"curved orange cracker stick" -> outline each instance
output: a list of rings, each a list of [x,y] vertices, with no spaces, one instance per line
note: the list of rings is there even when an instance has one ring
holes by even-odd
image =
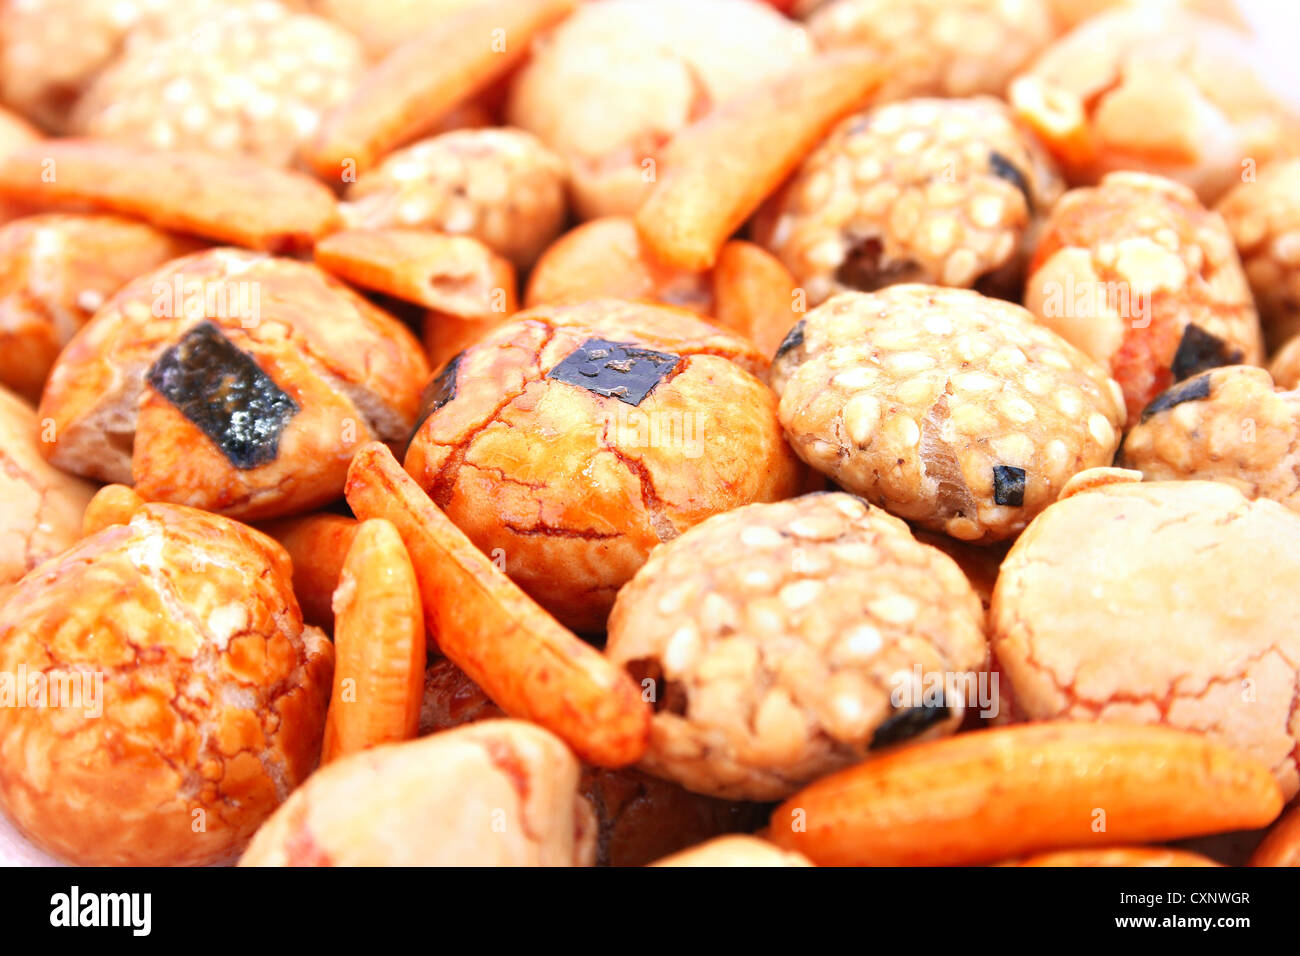
[[[667,265],[699,271],[711,267],[724,243],[842,117],[863,105],[885,75],[877,57],[864,51],[847,49],[821,55],[791,71],[727,101],[701,119],[680,131],[664,151],[658,182],[636,215],[636,226],[651,252]]]
[[[517,282],[513,265],[474,238],[412,229],[354,229],[341,231],[321,240],[313,250],[317,264],[348,282],[452,315],[471,318],[495,315],[505,317],[517,310]]]
[[[1297,805],[1278,821],[1255,850],[1249,861],[1249,866],[1266,867],[1300,867],[1300,805]]]
[[[335,668],[320,763],[378,745],[416,737],[424,686],[426,650],[421,601],[414,571],[400,536],[390,523],[379,518],[360,522],[348,551],[334,599],[335,627]]]
[[[314,241],[340,225],[336,200],[326,187],[303,174],[245,160],[192,152],[159,151],[104,141],[76,140],[49,140],[28,145],[0,160],[0,196],[38,207],[74,206],[130,215],[163,228],[264,251],[293,252],[310,248]]]
[[[88,503],[83,515],[82,524],[82,536],[89,536],[111,525],[128,523],[134,513],[145,506],[146,502],[130,487],[119,484],[109,484],[98,490]]]
[[[426,623],[444,654],[456,664],[508,715],[531,720],[559,735],[584,761],[611,768],[635,763],[648,746],[651,713],[631,677],[554,620],[490,562],[409,477],[384,444],[369,443],[360,450],[351,464],[346,489],[347,500],[360,518],[384,517],[391,521],[401,535],[412,558],[423,600]]]
[[[332,631],[335,623],[332,601],[348,553],[358,529],[358,522],[345,516],[328,513],[318,513],[257,523],[256,527],[279,542],[289,555],[293,566],[293,587],[306,622]]]
[[[1036,855],[1020,860],[1003,863],[999,866],[1027,867],[1217,867],[1222,865],[1200,854],[1166,847],[1118,847],[1105,849],[1085,850],[1067,850]]]
[[[555,240],[542,255],[532,269],[525,296],[525,306],[574,303],[597,298],[648,299],[686,308],[701,314],[707,314],[714,305],[709,274],[665,267],[646,253],[631,217],[611,216],[591,220],[576,227]]]
[[[936,741],[907,746],[818,781],[788,799],[773,815],[771,839],[823,865],[967,865],[1060,848],[1084,848],[1150,842],[1265,825],[1280,812],[1283,802],[1279,785],[1264,764],[1200,735],[1160,726],[1050,722],[971,732]]]
[[[773,356],[793,325],[804,316],[795,309],[796,281],[781,262],[761,247],[743,240],[734,240],[723,245],[714,269],[714,313],[719,324],[738,332],[753,341],[766,356]]]
[[[425,314],[422,321],[422,340],[430,367],[440,371],[450,359],[479,340],[489,332],[508,320],[509,315],[496,315],[473,318],[454,315],[433,310]]]
[[[526,56],[533,36],[570,14],[578,0],[487,0],[440,18],[435,25],[399,46],[371,68],[348,99],[328,113],[302,158],[326,182],[337,183],[345,172],[358,174],[371,168],[385,153],[433,128],[445,114],[505,75]]]
[[[1095,162],[1100,151],[1082,104],[1076,96],[1067,91],[1059,89],[1035,77],[1026,76],[1016,79],[1010,86],[1008,93],[1013,110],[1018,118],[1045,142],[1069,167],[1086,167]]]

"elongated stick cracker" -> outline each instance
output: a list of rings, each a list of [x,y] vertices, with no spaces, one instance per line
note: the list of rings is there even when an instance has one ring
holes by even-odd
[[[508,316],[496,315],[475,318],[463,317],[432,310],[425,314],[422,320],[422,343],[431,369],[441,370],[447,362],[508,320]]]
[[[1064,850],[1035,855],[1021,860],[1006,862],[998,865],[1006,867],[1215,867],[1222,865],[1200,854],[1167,847],[1116,847],[1093,850]]]
[[[80,140],[51,140],[30,144],[0,160],[0,196],[37,207],[78,207],[129,215],[163,228],[268,252],[293,252],[308,249],[316,240],[340,225],[336,200],[327,188],[303,174],[244,160],[199,153],[149,150],[111,142]]]
[[[746,241],[736,239],[723,246],[714,269],[714,313],[719,324],[745,335],[767,356],[773,356],[790,330],[803,315],[795,310],[796,282],[779,260],[762,248]]]
[[[317,513],[259,523],[257,528],[275,539],[289,554],[293,567],[293,587],[305,620],[328,631],[334,628],[333,598],[346,557],[358,529],[358,523],[353,519],[330,513]]]
[[[651,713],[631,677],[553,619],[490,562],[406,474],[386,446],[373,442],[361,448],[351,464],[346,490],[347,500],[359,518],[385,517],[397,528],[411,557],[420,586],[426,621],[444,655],[460,667],[506,714],[536,722],[561,737],[581,759],[599,766],[618,767],[638,761],[648,745]]]
[[[1300,867],[1300,805],[1297,805],[1281,818],[1255,850],[1249,861],[1249,866],[1264,867]]]
[[[349,98],[328,114],[302,157],[325,182],[340,183],[342,174],[365,172],[390,150],[432,129],[443,115],[509,72],[527,53],[533,36],[567,16],[576,5],[576,0],[493,0],[469,6],[441,19],[433,26],[404,43],[370,69]]]
[[[475,238],[408,229],[354,230],[341,231],[318,242],[313,253],[317,264],[348,282],[455,316],[477,319],[494,315],[504,318],[517,310],[517,283],[514,266]]]
[[[667,265],[698,271],[712,267],[723,244],[843,116],[862,106],[881,81],[884,72],[875,56],[859,50],[842,50],[820,56],[792,71],[733,98],[676,135],[663,154],[658,182],[636,216],[637,227],[650,252]]]
[[[1263,826],[1276,817],[1284,804],[1280,786],[1263,763],[1198,734],[1165,727],[1091,723],[1047,722],[972,732],[936,741],[906,746],[813,783],[778,807],[771,821],[771,839],[777,844],[803,853],[819,865],[969,865],[1057,849],[1081,849],[1151,842]]]
[[[424,685],[426,645],[420,597],[414,571],[400,536],[389,522],[379,519],[361,522],[354,535],[334,598],[335,623],[335,667],[321,755],[322,766],[343,755],[387,743],[411,739],[417,735]]]

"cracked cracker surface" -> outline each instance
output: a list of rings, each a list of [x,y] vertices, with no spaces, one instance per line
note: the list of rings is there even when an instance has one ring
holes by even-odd
[[[1021,307],[971,291],[920,285],[894,285],[873,294],[843,293],[807,314],[801,344],[775,359],[770,380],[781,395],[780,417],[787,436],[802,459],[846,488],[899,516],[965,541],[996,541],[1012,537],[1056,497],[1073,473],[1111,462],[1125,417],[1119,389],[1100,365],[1038,322]]]
[[[989,96],[967,99],[916,99],[890,104],[845,119],[804,161],[790,183],[772,200],[756,222],[755,239],[777,255],[807,292],[810,304],[818,305],[834,293],[850,290],[868,291],[904,281],[979,288],[1018,300],[1032,236],[1042,216],[1063,190],[1063,182],[1043,148],[1018,126],[1005,104]]]
[[[125,285],[80,332],[59,357],[44,394],[40,414],[54,421],[56,439],[44,450],[53,464],[87,476],[134,486],[146,499],[169,500],[245,518],[278,516],[329,502],[340,495],[353,450],[372,438],[393,442],[404,440],[413,425],[428,367],[418,340],[399,322],[312,264],[231,248],[216,248],[178,259]],[[212,441],[145,380],[158,356],[205,319],[212,323],[300,406],[284,427],[275,460],[251,469],[235,468]]]
[[[1231,236],[1222,218],[1201,205],[1191,190],[1167,179],[1142,173],[1123,172],[1106,175],[1099,186],[1067,192],[1052,210],[1033,258],[1023,300],[1040,321],[1110,369],[1123,389],[1131,418],[1175,381],[1174,360],[1190,328],[1213,337],[1234,360],[1215,364],[1261,364],[1263,357],[1262,334],[1249,288]]]
[[[82,515],[95,489],[91,484],[54,468],[45,461],[39,449],[41,427],[35,412],[16,396],[0,387],[0,591],[39,564],[70,546],[80,537]]]
[[[1300,566],[1300,516],[1270,500],[1249,501],[1229,485],[1202,481],[1137,483],[1119,481],[1073,495],[1050,507],[1021,535],[1003,563],[991,608],[993,651],[1020,720],[1070,719],[1163,724],[1200,732],[1250,754],[1272,769],[1288,797],[1300,790],[1300,616],[1293,583]]]
[[[1229,483],[1249,499],[1268,498],[1300,512],[1300,392],[1277,390],[1267,370],[1246,366],[1227,366],[1190,378],[1166,395],[1191,395],[1198,396],[1161,409],[1159,398],[1126,435],[1117,465],[1141,471],[1147,480],[1203,479]]]
[[[765,363],[753,344],[679,309],[618,300],[601,300],[574,306],[542,307],[522,313],[463,353],[455,370],[455,397],[430,413],[413,438],[404,467],[485,554],[504,553],[506,572],[542,606],[580,633],[601,631],[618,588],[636,571],[652,548],[712,514],[753,501],[785,498],[797,492],[805,472],[781,436],[774,395],[752,373],[762,374]],[[677,364],[636,407],[548,377],[547,373],[592,337],[630,343],[681,357]]]
[[[584,4],[534,46],[531,58],[514,79],[507,108],[509,123],[533,133],[569,161],[575,208],[581,218],[634,214],[655,180],[655,157],[680,129],[704,115],[715,105],[753,84],[787,71],[809,55],[809,48],[799,28],[765,5],[742,0],[610,0],[596,4]]]
[[[909,735],[895,736],[892,721],[915,710],[908,700],[924,701],[916,674],[951,676],[958,687],[987,663],[983,608],[962,571],[948,556],[915,540],[903,522],[848,494],[823,492],[772,504],[754,504],[714,517],[658,550],[620,593],[610,620],[606,655],[644,681],[654,681],[656,700],[650,749],[640,767],[698,792],[734,799],[773,800],[789,795],[807,782],[866,758],[874,748],[899,740],[951,732],[959,725],[966,699],[948,701]]]
[[[52,214],[23,217],[0,228],[0,382],[36,402],[61,349],[107,299],[128,281],[173,259],[193,251],[197,243],[130,219],[109,215]]]
[[[335,761],[314,774],[262,827],[239,864],[243,866],[368,866],[451,865],[558,866],[591,865],[595,852],[595,823],[589,805],[578,795],[579,762],[560,740],[538,726],[515,720],[489,720],[412,741],[380,746]]]
[[[102,675],[102,716],[95,716],[86,697],[61,706],[0,708],[0,801],[13,821],[38,844],[64,858],[83,865],[198,865],[226,860],[239,851],[266,817],[314,768],[319,752],[332,669],[332,647],[320,630],[304,625],[291,592],[289,558],[272,540],[232,521],[175,505],[147,505],[126,524],[110,526],[28,573],[0,608],[0,671],[42,673],[50,680],[76,672]]]

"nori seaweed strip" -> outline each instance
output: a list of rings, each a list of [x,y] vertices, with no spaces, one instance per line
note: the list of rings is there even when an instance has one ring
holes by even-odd
[[[1190,322],[1184,330],[1171,364],[1171,370],[1177,382],[1213,368],[1241,363],[1243,352],[1239,349],[1233,348],[1225,341]]]
[[[567,356],[547,374],[546,378],[587,389],[596,394],[617,399],[633,406],[639,405],[658,383],[674,369],[681,360],[681,356],[655,351],[630,343],[620,343],[594,338],[588,340]]]
[[[1018,507],[1023,505],[1026,482],[1026,470],[1014,466],[996,465],[993,467],[994,495],[995,504]]]
[[[806,319],[800,319],[788,332],[780,344],[773,359],[778,359],[794,349],[802,345],[804,341]]]
[[[936,706],[916,706],[898,710],[878,726],[868,748],[874,750],[911,739],[921,734],[933,725],[943,721],[950,716],[950,710],[946,704],[941,703]]]
[[[281,433],[300,407],[250,356],[232,343],[212,322],[204,320],[163,353],[148,372],[148,383],[212,441],[235,468],[248,471],[276,460]]]
[[[413,439],[429,416],[456,398],[458,390],[458,369],[466,351],[462,350],[451,358],[433,379],[426,384],[421,396],[419,409],[411,435]]]
[[[1159,395],[1141,411],[1139,422],[1144,422],[1154,415],[1186,402],[1208,398],[1211,390],[1208,374],[1203,374],[1183,384],[1174,386]]]
[[[990,151],[989,158],[990,170],[997,176],[1009,182],[1019,190],[1025,199],[1028,211],[1032,214],[1035,206],[1031,190],[1027,179],[1020,169],[1004,156],[996,151]]]

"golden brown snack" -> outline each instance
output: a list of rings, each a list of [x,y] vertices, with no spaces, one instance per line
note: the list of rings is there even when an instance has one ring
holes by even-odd
[[[658,867],[806,867],[814,865],[799,853],[782,850],[764,840],[746,836],[727,836],[717,838],[661,859],[651,865]]]
[[[661,262],[677,268],[700,270],[712,267],[723,244],[789,175],[839,120],[860,107],[881,82],[882,70],[877,60],[860,50],[852,49],[823,55],[745,89],[675,135],[663,153],[664,171],[635,215],[637,229],[648,250]]]
[[[1244,30],[1248,28],[1234,0],[1047,0],[1047,5],[1061,33],[1077,26],[1084,21],[1115,8],[1162,5],[1169,8],[1181,9],[1221,20],[1226,23]]]
[[[351,453],[373,438],[400,443],[411,433],[428,369],[417,341],[401,324],[311,264],[222,247],[179,259],[128,284],[81,330],[60,357],[43,397],[40,415],[52,421],[52,439],[42,450],[58,467],[106,481],[132,484],[145,499],[173,501],[245,518],[274,517],[310,509],[340,497]]]
[[[333,602],[335,625],[333,639],[336,653],[333,685],[327,714],[321,756],[322,765],[357,751],[416,737],[424,689],[426,646],[423,615],[415,574],[399,534],[390,523],[381,519],[360,522],[344,562]]]
[[[1275,349],[1300,333],[1300,158],[1268,164],[1253,180],[1239,183],[1222,198],[1216,208],[1226,222],[1235,242],[1254,296],[1269,348]]]
[[[1293,389],[1300,385],[1300,334],[1284,344],[1273,356],[1269,364],[1269,372],[1274,382],[1278,387],[1286,389]]]
[[[1163,847],[1117,847],[1108,849],[1090,850],[1065,850],[1041,854],[1002,864],[1004,866],[1032,867],[1216,867],[1220,864],[1200,854]]]
[[[1297,479],[1300,467],[1300,392],[1276,389],[1268,371],[1248,366],[1229,366],[1205,372],[1185,381],[1157,397],[1126,435],[1117,465],[1140,471],[1147,480],[1203,479],[1230,484],[1248,498],[1269,498],[1300,512],[1300,488]]]
[[[818,865],[969,865],[1057,849],[1110,847],[1262,825],[1280,813],[1283,801],[1276,782],[1260,762],[1196,734],[1159,727],[1053,722],[978,731],[905,747],[820,780],[793,796],[774,811],[770,838],[780,847],[801,852]]]
[[[0,196],[36,206],[111,212],[138,218],[158,227],[271,252],[293,252],[308,249],[315,240],[340,226],[335,199],[326,187],[302,174],[249,161],[200,153],[151,150],[123,144],[76,139],[39,142],[0,158]]]
[[[567,626],[582,633],[600,632],[617,591],[643,563],[652,548],[712,514],[753,501],[777,500],[797,492],[803,470],[780,436],[775,397],[749,370],[761,371],[763,361],[752,344],[679,309],[607,299],[571,306],[542,307],[520,313],[444,367],[425,394],[427,412],[406,453],[405,468],[482,551],[504,560],[504,570],[534,599]]]
[[[1047,326],[1109,368],[1123,389],[1131,421],[1149,402],[1175,382],[1206,369],[1224,364],[1259,364],[1263,357],[1260,325],[1232,239],[1221,217],[1205,209],[1189,189],[1159,177],[1126,172],[1108,174],[1097,188],[1076,189],[1063,196],[1050,215],[1032,262],[1024,299],[1026,307]]]
[[[785,72],[808,57],[808,43],[798,28],[779,14],[747,0],[611,0],[580,5],[568,20],[541,40],[513,83],[506,111],[510,124],[531,131],[569,162],[575,208],[582,219],[635,213],[656,179],[661,151],[676,133],[749,86]]]
[[[1300,806],[1292,809],[1277,822],[1250,858],[1249,865],[1271,867],[1300,867]]]
[[[1126,416],[1118,386],[1095,361],[1037,322],[1021,307],[971,291],[920,285],[898,285],[871,294],[844,293],[809,313],[778,352],[770,379],[781,396],[780,417],[787,436],[801,458],[846,488],[899,516],[966,541],[996,541],[1012,537],[1054,500],[1073,473],[1111,462]]]
[[[198,247],[193,241],[168,234],[143,223],[111,215],[48,214],[31,216],[0,226],[0,383],[37,402],[55,358],[75,333],[124,283]]]
[[[392,152],[377,166],[348,187],[340,212],[352,228],[417,228],[476,238],[521,269],[527,269],[562,229],[566,212],[565,184],[567,175],[564,162],[530,133],[509,128],[457,129]]]
[[[1166,5],[1119,8],[1088,21],[1053,44],[1010,88],[1010,99],[1018,115],[1037,132],[1062,165],[1071,185],[1091,184],[1115,170],[1140,170],[1174,179],[1194,189],[1204,203],[1212,203],[1239,179],[1244,163],[1261,164],[1296,151],[1297,120],[1256,70],[1256,56],[1247,36],[1224,23]]]
[[[303,160],[327,183],[348,182],[345,176],[367,172],[392,149],[429,132],[448,112],[487,88],[527,56],[532,37],[563,19],[576,6],[576,0],[486,0],[451,12],[388,53],[364,74],[350,96],[327,114],[315,136],[303,149]]]
[[[1017,716],[1037,721],[1054,719],[1164,725],[1194,731],[1249,755],[1273,772],[1288,798],[1300,790],[1300,666],[1299,599],[1290,583],[1300,567],[1300,516],[1270,500],[1249,501],[1237,490],[1215,481],[1113,483],[1067,498],[1044,512],[1020,537],[1002,564],[990,615],[992,645]]]
[[[422,340],[431,368],[442,369],[457,356],[509,320],[510,316],[498,314],[468,318],[434,310],[426,313],[421,322]]]
[[[920,528],[911,528],[912,532],[919,542],[936,548],[954,560],[966,576],[985,610],[989,608],[1001,562],[1004,558],[1009,545],[977,545],[955,539],[949,535]]]
[[[438,20],[474,4],[480,0],[307,0],[307,4],[312,13],[337,23],[359,38],[370,58],[381,58],[415,34],[432,25]]]
[[[403,539],[417,574],[429,638],[509,715],[531,720],[559,735],[581,759],[603,766],[617,767],[633,763],[643,755],[649,734],[650,713],[633,683],[595,650],[558,624],[508,579],[428,498],[384,446],[374,442],[359,451],[348,474],[347,499],[359,519],[383,517],[392,522]]]
[[[639,866],[722,833],[753,830],[765,822],[768,809],[762,805],[721,800],[692,793],[675,784],[630,768],[608,769],[584,765],[579,790],[593,809],[598,828],[596,862],[600,866]],[[474,721],[505,716],[476,684],[449,660],[438,657],[427,666],[419,733],[437,732]]]
[[[239,864],[245,866],[590,866],[594,857],[595,829],[590,810],[577,792],[579,764],[559,739],[539,727],[521,721],[494,720],[412,741],[387,745],[358,753],[324,767],[310,778],[258,832]]]
[[[655,704],[650,748],[640,767],[700,793],[735,799],[770,800],[784,798],[806,783],[868,757],[874,750],[906,740],[953,732],[975,697],[977,674],[988,662],[981,606],[960,569],[945,555],[916,541],[902,522],[847,494],[814,494],[785,502],[749,505],[710,519],[657,550],[619,595],[610,618],[606,656],[636,678]]]
[[[74,134],[162,149],[181,148],[250,158],[275,166],[289,165],[299,145],[313,134],[324,112],[348,96],[361,75],[364,57],[359,43],[342,28],[318,17],[292,12],[277,3],[242,3],[219,8],[196,20],[193,31],[177,31],[151,41],[130,44],[102,71],[77,102],[69,123]]]
[[[22,0],[4,3],[5,29],[0,32],[0,99],[52,132],[67,132],[70,109],[98,74],[128,47],[149,44],[173,34],[196,34],[206,20],[234,6],[269,5],[265,0],[187,0],[182,4],[169,0]]]
[[[718,324],[738,332],[756,344],[765,356],[774,355],[780,344],[806,309],[806,301],[797,288],[793,277],[778,259],[756,244],[734,239],[723,245],[713,269],[714,317]]]
[[[886,68],[888,77],[875,98],[880,102],[921,95],[960,96],[983,94],[1003,95],[1011,76],[1051,41],[1054,27],[1043,0],[1008,3],[998,0],[829,0],[818,5],[808,18],[809,33],[819,48],[858,47],[870,50]]]
[[[127,486],[116,484],[110,484],[99,489],[87,504],[83,513],[81,528],[81,537],[88,537],[112,525],[127,524],[135,513],[143,509],[148,503]]]
[[[305,620],[331,633],[334,626],[333,595],[338,585],[343,565],[358,527],[357,520],[340,515],[323,512],[260,523],[259,529],[278,541],[290,556],[293,566],[293,587]]]
[[[47,435],[34,411],[18,397],[0,387],[0,591],[39,564],[70,546],[81,536],[82,515],[94,492],[93,485],[56,469],[45,461],[40,445]]]
[[[333,659],[332,646],[317,629],[303,624],[290,587],[290,561],[272,540],[233,521],[179,506],[153,504],[134,514],[128,524],[108,526],[25,577],[0,607],[0,670],[8,674],[42,672],[46,706],[0,707],[0,805],[25,834],[50,852],[80,865],[197,865],[224,861],[238,853],[264,819],[313,770],[319,753]]]
[[[794,278],[771,254],[751,243],[732,239],[723,246],[713,270],[697,272],[666,267],[653,258],[643,247],[631,218],[607,217],[583,223],[553,243],[531,271],[524,306],[569,304],[605,297],[651,300],[688,309],[752,340],[764,355],[771,355],[799,317]]]
[[[40,132],[20,117],[0,107],[0,159],[18,148],[41,138]],[[23,213],[22,207],[0,200],[0,224]]]
[[[351,283],[463,319],[481,319],[496,316],[499,323],[517,310],[517,282],[513,266],[476,239],[421,230],[419,229],[350,229],[333,234],[317,244],[313,252],[316,264]]]
[[[968,99],[915,99],[886,105],[846,118],[803,162],[789,184],[771,200],[755,224],[755,239],[778,255],[807,293],[809,305],[817,305],[839,291],[870,291],[902,281],[974,288],[1018,301],[1026,265],[1041,219],[1062,192],[1063,182],[1043,148],[1017,125],[1006,105],[990,96]]]

